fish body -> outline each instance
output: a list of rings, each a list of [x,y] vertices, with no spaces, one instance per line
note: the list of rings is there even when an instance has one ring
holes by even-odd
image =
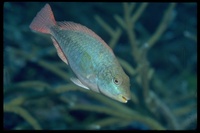
[[[129,78],[125,73],[119,63],[112,50],[98,35],[88,28],[82,25],[72,22],[68,21],[58,22],[55,21],[53,13],[49,4],[46,4],[36,16],[30,25],[30,28],[35,31],[52,35],[51,38],[59,56],[65,63],[69,65],[76,76],[76,78],[71,78],[71,81],[77,85],[83,88],[91,90],[96,92],[101,93],[111,98],[121,102],[126,103],[130,98],[130,82]]]

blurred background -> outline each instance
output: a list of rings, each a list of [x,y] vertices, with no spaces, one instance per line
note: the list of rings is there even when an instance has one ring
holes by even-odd
[[[49,2],[55,17],[56,21],[72,21],[86,26],[98,34],[111,47],[125,71],[131,80],[131,93],[132,99],[125,104],[115,101],[100,94],[86,90],[75,85],[69,80],[70,76],[70,72],[68,66],[60,60],[53,45],[49,35],[33,32],[28,28],[31,22],[38,12],[47,3],[39,2],[4,2],[3,19],[3,79],[4,99],[3,97],[4,112],[3,117],[4,129],[9,130],[39,129],[60,130],[150,130],[157,130],[161,129],[168,130],[186,130],[196,129],[197,125],[197,3],[126,3],[78,2]]]

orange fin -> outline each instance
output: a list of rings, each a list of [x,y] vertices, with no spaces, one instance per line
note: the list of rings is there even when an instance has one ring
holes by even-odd
[[[37,14],[35,18],[33,20],[29,27],[31,28],[29,29],[31,29],[38,32],[47,33],[49,34],[50,32],[50,27],[54,26],[56,23],[53,13],[49,4],[46,4]]]
[[[66,57],[59,45],[57,41],[52,37],[51,38],[55,47],[57,51],[58,55],[61,59],[63,61],[67,64],[68,64],[67,58]]]

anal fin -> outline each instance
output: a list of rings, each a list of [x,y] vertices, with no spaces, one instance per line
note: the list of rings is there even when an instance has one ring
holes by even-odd
[[[68,62],[66,57],[58,43],[52,36],[51,38],[56,49],[59,57],[61,58],[61,60],[67,64],[68,64]]]
[[[81,87],[89,90],[89,88],[87,86],[83,85],[79,79],[75,78],[70,78],[71,81],[75,84]]]

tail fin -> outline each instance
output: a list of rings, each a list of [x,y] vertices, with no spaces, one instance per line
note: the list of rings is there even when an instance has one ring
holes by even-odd
[[[56,23],[53,13],[49,4],[46,4],[37,14],[35,18],[33,20],[29,27],[31,28],[29,29],[33,29],[32,30],[44,33],[50,33],[50,27],[56,24]]]

